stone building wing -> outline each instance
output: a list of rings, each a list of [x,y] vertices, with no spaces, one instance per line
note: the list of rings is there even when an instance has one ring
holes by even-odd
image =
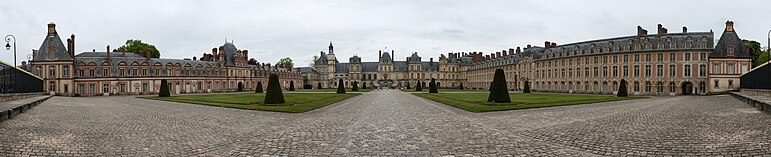
[[[748,49],[744,47],[741,43],[741,38],[739,38],[736,32],[733,28],[733,22],[728,20],[727,25],[731,24],[724,30],[724,31],[717,43],[713,51],[710,55],[710,57],[721,58],[729,57],[744,58],[752,58]],[[733,56],[729,55],[728,50],[731,47],[733,47]]]
[[[52,22],[49,26],[49,31],[45,38],[40,47],[34,55],[32,61],[47,61],[68,60],[73,60],[69,53],[67,47],[63,43],[60,37],[55,29],[55,26]],[[48,56],[52,54],[54,56]]]

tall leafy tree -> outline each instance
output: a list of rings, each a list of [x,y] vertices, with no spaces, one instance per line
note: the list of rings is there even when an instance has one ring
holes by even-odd
[[[511,102],[506,83],[506,81],[503,69],[498,68],[500,69],[496,69],[493,80],[491,83],[491,91],[488,97],[488,102],[494,102],[498,103],[507,102]]]
[[[289,57],[285,57],[287,58],[283,58],[279,60],[276,64],[276,65],[280,65],[284,67],[285,68],[290,69],[292,68],[294,64],[292,59]]]
[[[141,56],[145,56],[144,50],[145,52],[148,48],[152,51],[151,54],[151,58],[159,58],[161,54],[160,53],[158,49],[153,45],[148,43],[142,42],[141,40],[137,39],[128,39],[125,43],[125,44],[121,46],[114,50],[114,51],[119,52],[128,52],[137,54]]]
[[[749,52],[752,57],[753,61],[753,67],[759,66],[760,65],[766,62],[768,62],[768,52],[761,51],[761,45],[759,42],[751,40],[742,39],[741,43]]]

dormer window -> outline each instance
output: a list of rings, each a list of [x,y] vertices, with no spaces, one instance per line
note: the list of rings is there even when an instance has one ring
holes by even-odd
[[[728,45],[726,49],[727,55],[730,56],[734,56],[734,46],[732,45]]]

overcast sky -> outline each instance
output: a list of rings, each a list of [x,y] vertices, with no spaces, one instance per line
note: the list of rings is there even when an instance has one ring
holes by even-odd
[[[233,40],[237,48],[250,50],[249,57],[259,61],[275,63],[279,58],[290,57],[295,60],[295,67],[306,66],[311,62],[311,57],[326,49],[330,41],[334,42],[336,58],[346,63],[349,57],[356,54],[364,61],[377,61],[378,50],[386,48],[395,50],[396,60],[403,60],[413,52],[418,52],[424,60],[451,52],[481,51],[487,53],[529,44],[541,46],[547,40],[563,44],[595,39],[634,35],[639,24],[651,33],[656,33],[656,25],[661,23],[671,32],[680,32],[683,25],[688,27],[689,32],[715,30],[715,41],[720,37],[726,20],[735,20],[735,28],[741,38],[759,41],[765,48],[768,31],[771,27],[770,1],[737,1],[715,0],[684,1],[656,0],[635,1],[601,0],[594,1],[508,0],[495,1],[489,0],[444,0],[428,1],[400,0],[309,0],[241,1],[214,0],[206,1],[182,0],[159,0],[138,1],[116,0],[70,1],[2,0],[0,6],[0,33],[14,35],[18,40],[18,62],[26,60],[32,49],[38,49],[45,36],[47,23],[54,22],[63,41],[71,34],[76,34],[76,53],[93,50],[104,51],[107,44],[116,49],[128,39],[140,39],[155,45],[162,53],[161,58],[189,58],[211,52],[211,48],[224,44],[224,39]],[[13,61],[12,52],[3,50],[0,59],[8,63]]]

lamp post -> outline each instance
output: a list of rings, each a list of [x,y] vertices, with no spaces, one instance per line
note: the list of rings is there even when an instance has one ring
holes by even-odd
[[[13,40],[13,44],[14,60],[14,69],[17,65],[16,60],[16,40],[15,36],[8,34],[5,38],[6,43],[7,43],[5,47],[6,47],[6,50],[10,50],[11,47],[10,42],[12,38]]]

